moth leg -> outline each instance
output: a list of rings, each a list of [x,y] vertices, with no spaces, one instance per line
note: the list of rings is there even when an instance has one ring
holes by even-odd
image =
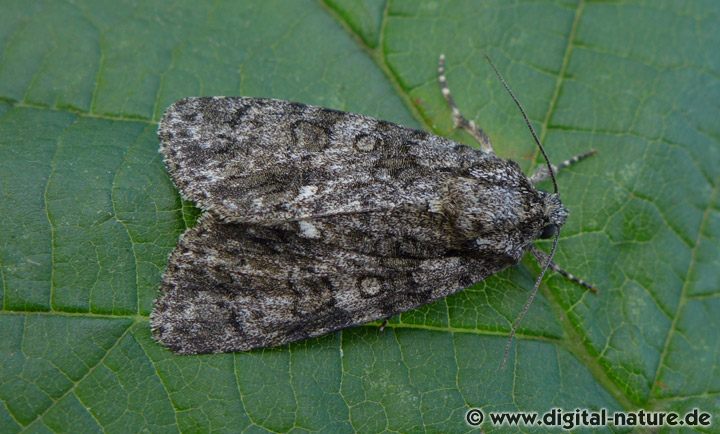
[[[551,261],[550,264],[550,268],[554,271],[563,276],[569,280],[586,288],[595,293],[598,291],[597,287],[578,277],[570,273]],[[535,247],[536,246],[531,246],[530,250],[540,264],[546,264],[548,259],[548,255],[543,252]]]
[[[379,327],[379,331],[382,332],[383,332],[388,323],[388,318],[384,318],[380,326]]]
[[[465,118],[458,108],[451,93],[447,83],[447,79],[445,73],[445,55],[440,54],[438,64],[438,80],[442,94],[452,112],[455,128],[462,128],[474,137],[476,141],[480,144],[483,151],[489,153],[494,153],[490,139],[482,129],[476,126],[474,122]]]
[[[558,165],[552,165],[552,170],[556,173],[561,170],[577,163],[597,153],[597,151],[593,149],[592,150],[582,153],[562,162]],[[537,169],[530,177],[529,179],[531,183],[536,184],[540,182],[549,178],[549,173],[546,165],[542,163]]]

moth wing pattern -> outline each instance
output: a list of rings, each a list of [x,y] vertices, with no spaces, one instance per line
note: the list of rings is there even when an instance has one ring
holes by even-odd
[[[328,333],[340,329],[391,316],[448,295],[498,270],[482,258],[454,257],[430,259],[377,257],[339,248],[330,248],[324,243],[305,239],[285,230],[249,224],[222,223],[209,212],[201,218],[198,225],[185,233],[171,257],[163,280],[161,296],[156,302],[151,318],[153,333],[158,340],[179,354],[193,354],[238,351],[275,346]]]
[[[500,160],[438,136],[360,115],[280,100],[239,97],[199,97],[179,100],[168,108],[160,124],[161,151],[173,180],[185,197],[195,202],[204,210],[212,210],[226,221],[268,223],[366,211],[382,211],[404,206],[424,206],[437,195],[448,174],[465,171],[491,160]]]
[[[239,351],[274,346],[389,317],[454,293],[519,261],[526,249],[550,223],[563,224],[566,213],[556,196],[537,191],[515,163],[428,133],[359,115],[285,101],[237,97],[184,98],[171,106],[161,121],[159,135],[166,166],[183,196],[207,211],[196,227],[186,232],[171,256],[151,318],[155,338],[177,352],[186,354]]]

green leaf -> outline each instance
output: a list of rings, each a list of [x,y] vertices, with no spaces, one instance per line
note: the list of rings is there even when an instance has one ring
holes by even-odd
[[[545,411],[553,407],[622,410],[703,410],[714,415],[715,431],[720,415],[720,123],[720,5],[713,1],[416,1],[412,0],[213,2],[3,0],[0,28],[0,432],[205,432],[209,431],[466,432],[466,409]],[[547,278],[515,341],[507,370],[498,370],[510,326],[521,309],[539,269],[529,260],[447,299],[394,319],[383,333],[374,324],[272,350],[191,357],[174,355],[151,340],[148,317],[169,252],[198,215],[191,204],[182,203],[157,154],[156,124],[164,109],[177,98],[202,95],[244,95],[287,99],[365,114],[473,143],[468,134],[456,132],[435,80],[438,54],[447,55],[449,83],[462,110],[487,130],[499,155],[513,159],[529,172],[542,162],[518,112],[482,57],[488,52],[523,102],[554,163],[594,147],[599,154],[559,175],[560,193],[571,214],[562,234],[556,262],[601,288],[596,296],[558,276]]]

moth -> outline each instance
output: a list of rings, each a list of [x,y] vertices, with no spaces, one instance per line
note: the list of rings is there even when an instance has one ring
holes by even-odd
[[[195,202],[204,212],[197,225],[184,233],[171,255],[151,317],[154,338],[179,354],[234,352],[281,345],[376,320],[382,320],[457,292],[519,261],[529,249],[545,264],[537,285],[548,266],[561,271],[547,255],[532,247],[537,238],[554,238],[553,253],[568,213],[557,194],[540,191],[533,185],[561,168],[583,159],[589,152],[527,178],[515,162],[497,157],[486,134],[458,111],[448,87],[441,55],[438,68],[441,91],[452,110],[456,125],[470,132],[482,145],[478,150],[429,133],[361,115],[280,100],[243,97],[201,97],[180,99],[168,108],[159,125],[160,150],[171,177],[185,199]]]

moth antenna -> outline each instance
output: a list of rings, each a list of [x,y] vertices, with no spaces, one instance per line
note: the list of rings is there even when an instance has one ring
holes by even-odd
[[[485,58],[488,62],[503,85],[519,109],[527,126],[528,127],[535,142],[539,148],[546,162],[547,166],[553,185],[555,194],[558,194],[558,188],[553,169],[548,157],[535,131],[530,122],[522,105],[512,91],[508,84],[487,54],[484,54]]]
[[[554,237],[552,248],[548,259],[541,272],[537,278],[531,293],[521,311],[513,323],[511,327],[510,333],[505,346],[503,359],[500,367],[501,371],[505,369],[511,347],[519,325],[525,317],[538,293],[540,284],[545,274],[552,262],[552,258],[554,257],[558,243],[559,237],[559,230]]]
[[[546,272],[551,264],[557,248],[559,237],[559,229],[555,235],[551,252],[545,265],[536,280],[530,295],[518,316],[512,324],[509,337],[505,347],[501,369],[505,369],[513,339],[516,334],[519,325],[526,315],[538,292],[540,284]],[[485,58],[492,68],[500,81],[520,111],[526,124],[533,138],[544,158],[552,181],[555,195],[558,195],[558,187],[553,168],[536,132],[533,127],[522,105],[512,91],[508,84],[494,64],[489,56],[485,54]]]

